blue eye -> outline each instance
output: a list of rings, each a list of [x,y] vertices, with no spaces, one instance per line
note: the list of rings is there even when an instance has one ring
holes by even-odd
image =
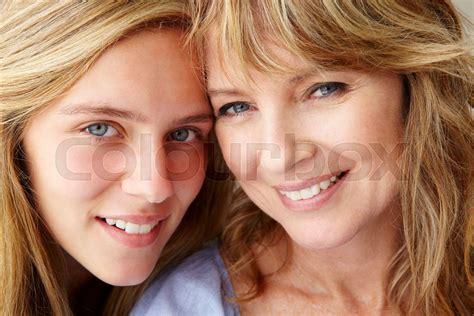
[[[96,124],[92,124],[85,128],[86,131],[90,134],[99,137],[108,137],[115,136],[119,134],[117,130],[113,127],[108,124],[104,123],[94,123]]]
[[[336,92],[338,92],[346,86],[344,83],[336,82],[329,82],[327,83],[317,84],[316,86],[311,89],[311,96],[313,96],[319,98],[326,97]]]
[[[174,131],[169,135],[170,139],[180,142],[189,142],[194,140],[197,136],[197,132],[196,132],[191,129],[186,128],[182,128]]]
[[[242,102],[234,102],[226,104],[219,109],[219,116],[230,116],[237,115],[244,112],[248,111],[250,109],[250,105],[246,103]]]

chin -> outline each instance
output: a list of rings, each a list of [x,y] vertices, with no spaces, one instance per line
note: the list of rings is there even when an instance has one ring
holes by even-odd
[[[113,286],[132,286],[140,284],[144,282],[148,277],[151,273],[146,274],[136,275],[131,276],[129,275],[125,277],[115,276],[116,277],[112,277],[98,278],[100,279],[104,282]]]
[[[134,286],[143,283],[151,274],[153,270],[154,266],[143,269],[136,267],[130,267],[123,269],[111,269],[99,275],[96,275],[97,278],[104,282],[113,286]]]
[[[316,234],[314,229],[305,234],[302,234],[302,230],[297,231],[296,234],[289,235],[293,242],[306,249],[316,251],[327,250],[336,248],[344,245],[350,242],[357,234],[357,229],[349,229],[343,232],[336,233],[335,231],[329,232],[326,230],[323,230]]]

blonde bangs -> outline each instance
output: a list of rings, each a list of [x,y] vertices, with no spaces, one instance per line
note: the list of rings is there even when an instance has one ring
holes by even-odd
[[[209,40],[210,32],[217,48],[218,58],[224,71],[241,72],[248,81],[248,70],[253,69],[265,73],[294,73],[298,70],[291,67],[270,49],[273,46],[283,48],[316,70],[340,70],[346,68],[366,70],[373,68],[401,73],[408,73],[436,69],[449,72],[453,66],[446,67],[445,63],[469,52],[459,19],[453,19],[457,14],[448,2],[428,2],[421,4],[417,2],[399,4],[398,1],[358,1],[324,0],[280,1],[264,0],[262,1],[202,1],[192,9],[195,19],[194,29],[191,35],[204,57],[205,47],[211,44]],[[228,60],[239,63],[240,67],[228,68]],[[433,25],[433,20],[439,21],[438,25]]]

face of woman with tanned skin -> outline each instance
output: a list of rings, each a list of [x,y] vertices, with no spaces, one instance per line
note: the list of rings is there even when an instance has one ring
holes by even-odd
[[[402,129],[402,118],[401,113],[403,85],[400,77],[394,74],[378,72],[340,71],[317,71],[284,49],[269,45],[274,53],[296,70],[296,74],[264,74],[250,69],[252,83],[245,83],[233,74],[238,73],[240,65],[230,59],[220,63],[216,47],[210,44],[207,61],[209,95],[217,119],[216,132],[226,161],[250,199],[281,225],[295,243],[307,249],[322,250],[341,246],[359,236],[370,240],[381,227],[380,223],[392,224],[394,212],[389,211],[396,201],[398,177],[396,163]],[[221,69],[223,64],[229,69]]]
[[[178,30],[147,30],[131,35],[109,48],[67,94],[33,119],[27,127],[24,144],[33,189],[40,214],[55,239],[70,256],[98,278],[110,284],[123,286],[138,284],[148,277],[157,262],[161,251],[181,220],[186,210],[199,191],[205,175],[205,153],[203,144],[212,126],[212,114],[201,84],[194,73],[192,60],[181,48],[181,34]]]

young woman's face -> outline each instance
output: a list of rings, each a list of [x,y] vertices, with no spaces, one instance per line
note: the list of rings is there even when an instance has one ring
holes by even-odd
[[[98,278],[113,285],[133,285],[142,282],[154,268],[161,251],[181,220],[186,210],[199,191],[205,175],[206,156],[203,144],[212,126],[212,114],[201,84],[193,71],[193,61],[180,49],[181,33],[173,30],[150,31],[139,32],[120,41],[104,53],[66,95],[32,120],[26,129],[24,145],[31,177],[31,185],[36,197],[39,212],[56,240],[68,254]]]
[[[297,244],[309,249],[326,249],[343,245],[362,232],[379,227],[381,220],[386,219],[397,195],[398,168],[396,161],[401,148],[400,139],[402,128],[401,110],[403,85],[400,77],[394,74],[377,72],[338,71],[316,72],[290,53],[280,48],[272,48],[276,53],[297,71],[296,75],[264,74],[251,70],[252,83],[244,83],[232,74],[240,71],[237,64],[231,60],[224,61],[228,71],[224,73],[215,48],[211,45],[208,51],[208,91],[217,120],[216,131],[226,161],[250,199],[280,224]]]

